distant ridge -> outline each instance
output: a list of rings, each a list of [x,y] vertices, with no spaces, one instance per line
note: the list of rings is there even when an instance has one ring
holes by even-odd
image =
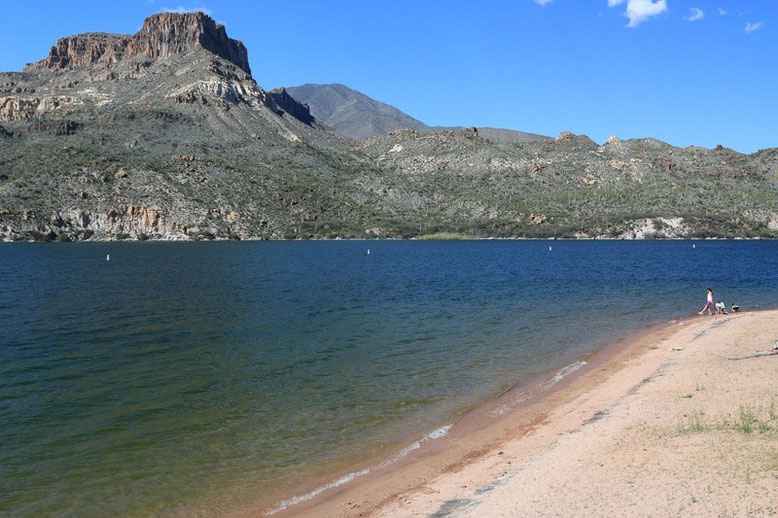
[[[374,99],[360,92],[341,84],[315,84],[309,83],[295,87],[287,87],[286,91],[298,101],[307,104],[310,108],[311,115],[331,128],[340,135],[357,140],[364,140],[371,137],[385,135],[393,131],[404,129],[420,131],[461,130],[464,126],[448,127],[432,127],[392,106]],[[493,128],[478,128],[479,135],[489,140],[500,143],[534,142],[551,139],[546,136],[507,129]]]
[[[398,129],[429,130],[427,125],[392,106],[373,99],[342,84],[305,84],[297,87],[286,87],[287,92],[298,101],[308,104],[312,115],[318,120],[328,125],[340,135],[357,140],[361,140],[378,135],[383,135]]]

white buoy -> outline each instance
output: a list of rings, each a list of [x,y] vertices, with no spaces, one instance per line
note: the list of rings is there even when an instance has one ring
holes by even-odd
[[[552,247],[550,245],[549,247],[549,251],[552,251]]]
[[[106,261],[110,261],[110,254],[107,254],[106,259]]]
[[[693,249],[696,248],[696,244],[693,244]]]
[[[370,249],[367,249],[367,255],[370,255],[371,252]]]

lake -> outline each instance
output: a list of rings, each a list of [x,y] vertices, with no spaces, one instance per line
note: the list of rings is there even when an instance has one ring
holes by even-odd
[[[507,389],[575,363],[581,356],[635,330],[693,314],[703,306],[707,286],[728,305],[738,303],[744,310],[778,306],[778,241],[449,241],[345,241],[341,242],[280,242],[1,244],[0,253],[0,514],[18,516],[66,515],[89,516],[197,514],[216,515],[279,494],[365,458],[384,459]]]

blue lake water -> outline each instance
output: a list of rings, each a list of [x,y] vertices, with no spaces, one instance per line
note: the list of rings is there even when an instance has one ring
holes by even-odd
[[[382,242],[0,244],[0,514],[16,516],[109,516],[178,514],[194,510],[203,515],[217,514],[284,491],[366,456],[380,457],[442,425],[507,388],[562,367],[627,332],[699,311],[709,285],[728,305],[735,302],[746,308],[778,306],[778,241],[625,242],[520,241]]]

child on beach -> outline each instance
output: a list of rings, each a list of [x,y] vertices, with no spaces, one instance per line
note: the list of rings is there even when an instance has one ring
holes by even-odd
[[[712,288],[707,288],[707,300],[705,305],[701,311],[698,313],[701,315],[703,314],[705,310],[707,310],[709,315],[713,315],[711,307],[713,304],[713,292]]]
[[[727,314],[726,307],[723,301],[718,301],[715,305],[717,312],[717,314]]]

